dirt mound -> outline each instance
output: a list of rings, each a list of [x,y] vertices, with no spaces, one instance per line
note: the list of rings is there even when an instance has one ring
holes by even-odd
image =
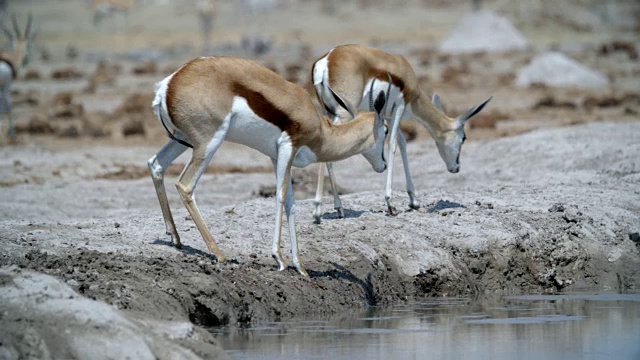
[[[548,52],[535,57],[529,64],[518,72],[515,82],[516,85],[525,87],[537,84],[556,87],[568,87],[581,88],[606,89],[609,85],[609,80],[604,74],[596,70],[591,69],[581,64],[559,52]]]
[[[59,80],[69,80],[82,78],[84,75],[82,72],[77,69],[73,67],[66,67],[64,68],[56,69],[52,71],[51,76],[52,79]]]
[[[109,115],[109,120],[115,123],[119,123],[120,129],[120,133],[124,136],[138,135],[145,136],[152,134],[156,134],[160,133],[162,127],[158,125],[158,121],[152,111],[151,105],[154,94],[151,92],[147,93],[134,93],[128,96],[118,108]]]
[[[118,64],[111,64],[103,60],[99,61],[93,74],[89,76],[87,88],[86,86],[85,91],[87,93],[95,93],[99,86],[107,85],[107,86],[115,84],[117,76],[121,73],[121,66]]]
[[[528,42],[524,36],[515,28],[510,20],[491,11],[483,10],[484,11],[475,12],[465,17],[457,23],[448,36],[440,43],[439,48],[442,51],[452,53],[487,52],[492,52],[518,50],[525,50],[528,46]]]
[[[158,67],[155,61],[146,61],[146,62],[139,64],[135,65],[132,70],[132,74],[139,75],[152,75],[157,73],[158,71]]]

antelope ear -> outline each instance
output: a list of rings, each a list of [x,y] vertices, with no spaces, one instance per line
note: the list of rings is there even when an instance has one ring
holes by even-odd
[[[444,109],[441,103],[439,96],[434,92],[433,96],[432,97],[432,101],[435,107],[439,110],[444,113]]]
[[[377,78],[373,78],[373,79],[371,82],[370,88],[369,91],[369,111],[374,111],[374,101],[373,94],[374,86],[376,79]]]
[[[352,104],[347,101],[343,99],[337,94],[333,91],[329,85],[327,85],[327,87],[336,101],[342,107],[351,115],[351,116],[353,120],[356,116],[356,110],[352,105]]]
[[[471,109],[464,114],[457,117],[456,122],[460,125],[458,126],[463,126],[466,122],[467,121],[474,116],[479,113],[492,98],[491,96],[490,98],[485,101],[479,105]]]
[[[385,95],[384,93],[385,100],[383,108],[381,111],[382,114],[386,114],[387,112],[387,107],[389,103],[389,100],[391,96],[392,77],[391,76],[389,73],[386,73],[386,74],[388,78],[388,85]],[[380,96],[379,94],[378,98]]]

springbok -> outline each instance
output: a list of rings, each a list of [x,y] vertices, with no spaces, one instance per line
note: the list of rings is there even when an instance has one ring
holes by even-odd
[[[213,23],[216,13],[216,0],[199,0],[196,6],[197,13],[199,18],[202,32],[203,36],[203,50],[207,50],[210,45],[211,34],[213,27]]]
[[[370,93],[379,93],[375,101],[369,96],[376,113],[366,112],[356,115],[354,107],[336,95],[336,103],[345,108],[354,120],[342,125],[333,125],[329,119],[320,115],[307,92],[301,87],[287,81],[272,71],[252,61],[227,57],[202,57],[189,62],[157,84],[152,108],[172,139],[157,154],[149,159],[148,164],[163,214],[167,233],[180,248],[180,241],[168,203],[163,180],[166,167],[190,146],[193,150],[191,158],[176,182],[178,192],[210,251],[222,262],[225,258],[207,227],[195,202],[194,193],[198,181],[212,157],[224,140],[246,145],[270,157],[273,163],[277,182],[276,200],[277,205],[272,253],[280,270],[286,269],[280,247],[283,207],[288,221],[293,262],[298,271],[304,276],[308,276],[299,259],[294,220],[294,202],[290,174],[290,166],[303,167],[314,162],[337,161],[362,152],[377,173],[385,171],[384,146],[386,131],[383,116],[389,89],[381,88],[379,81],[371,85]]]
[[[406,150],[406,140],[402,132],[398,131],[400,120],[410,119],[412,112],[417,115],[417,119],[430,133],[434,139],[440,154],[450,173],[457,173],[460,168],[459,159],[461,147],[465,140],[464,123],[481,111],[491,98],[456,118],[451,118],[445,115],[438,97],[435,93],[432,99],[420,90],[414,70],[403,56],[389,53],[373,48],[357,45],[344,45],[333,48],[314,63],[312,73],[314,84],[319,101],[324,104],[325,109],[339,109],[332,113],[334,123],[342,123],[346,118],[344,112],[336,107],[335,102],[326,92],[329,85],[345,101],[366,109],[368,105],[364,100],[367,96],[370,83],[375,80],[384,82],[387,75],[391,76],[391,88],[388,107],[390,118],[390,149],[388,159],[388,170],[386,182],[385,199],[389,214],[396,215],[397,211],[392,201],[391,183],[393,174],[393,162],[397,144],[400,148],[405,174],[410,209],[419,209],[419,204],[415,198],[413,185],[410,173]],[[314,219],[320,222],[324,175],[321,164],[318,170],[318,183],[315,201]],[[344,216],[340,199],[337,193],[332,165],[328,161],[326,165],[331,182],[334,199],[334,206],[340,218]]]
[[[139,0],[87,0],[87,1],[93,12],[93,25],[97,27],[101,23],[103,18],[110,16],[114,16],[116,13],[120,13],[124,16],[127,17],[129,13],[133,8],[137,6]]]
[[[0,53],[0,84],[2,87],[2,92],[0,102],[1,111],[7,113],[9,128],[9,132],[11,140],[15,140],[15,130],[13,124],[11,113],[11,102],[9,96],[9,90],[14,80],[16,79],[18,70],[28,63],[31,44],[36,35],[36,31],[32,31],[33,17],[29,13],[24,34],[19,29],[15,15],[12,16],[13,33],[3,25],[5,24],[0,24],[2,29],[9,41],[9,46],[8,51]]]

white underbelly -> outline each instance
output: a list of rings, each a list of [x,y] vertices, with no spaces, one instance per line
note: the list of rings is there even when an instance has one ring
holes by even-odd
[[[225,140],[236,143],[242,144],[252,148],[268,156],[273,159],[277,159],[277,141],[283,132],[278,127],[261,118],[252,111],[244,98],[236,96],[234,99],[231,112],[231,122]]]
[[[254,149],[273,159],[277,159],[278,153],[278,142],[282,141],[283,131],[279,128],[266,120],[263,119],[253,112],[243,97],[235,97],[232,107],[230,123],[225,140],[245,145]],[[296,152],[292,166],[303,167],[316,161],[316,155],[307,147],[303,146]]]

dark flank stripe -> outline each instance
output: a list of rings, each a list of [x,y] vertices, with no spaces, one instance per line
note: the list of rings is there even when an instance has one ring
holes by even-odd
[[[231,90],[236,95],[245,98],[249,106],[256,115],[278,127],[280,129],[287,132],[291,136],[297,134],[299,129],[299,124],[294,121],[285,113],[264,97],[262,93],[255,91],[237,82],[232,84]]]

